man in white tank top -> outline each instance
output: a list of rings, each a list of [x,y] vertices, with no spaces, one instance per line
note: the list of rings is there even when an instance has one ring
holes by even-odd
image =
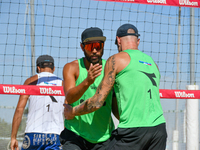
[[[52,149],[56,150],[61,149],[59,138],[60,132],[64,129],[63,114],[63,109],[64,111],[63,105],[65,97],[63,96],[43,96],[25,95],[21,95],[19,98],[18,104],[14,115],[12,124],[11,143],[11,150],[14,150],[19,148],[17,139],[16,139],[19,126],[20,125],[23,113],[28,100],[29,100],[28,112],[28,116],[26,124],[25,134],[22,147],[22,150],[27,150],[38,149],[36,150],[45,149]],[[37,74],[29,78],[25,81],[24,85],[55,86],[62,86],[62,79],[53,74],[55,69],[54,64],[54,60],[51,56],[47,55],[41,55],[37,60],[36,64],[37,66]]]

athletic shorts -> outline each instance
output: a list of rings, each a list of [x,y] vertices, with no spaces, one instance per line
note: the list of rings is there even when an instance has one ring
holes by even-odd
[[[25,133],[25,134],[21,150],[60,150],[62,149],[61,146],[59,138],[59,135],[55,134],[36,133]]]
[[[73,132],[65,128],[61,133],[60,136],[60,141],[62,145],[63,150],[105,150],[106,147],[109,143],[109,138],[107,141],[99,143],[92,143],[86,140],[80,136]]]
[[[109,146],[105,149],[108,150],[164,150],[166,149],[166,145],[167,137],[166,127],[165,123],[164,123],[154,127],[147,127],[127,128],[118,128],[112,132],[112,134],[110,140],[111,140]]]

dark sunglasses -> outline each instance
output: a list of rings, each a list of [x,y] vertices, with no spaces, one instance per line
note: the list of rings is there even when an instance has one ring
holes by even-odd
[[[84,49],[88,51],[92,51],[94,48],[98,51],[102,49],[104,46],[104,42],[98,42],[94,43],[84,43],[83,46],[84,44]]]

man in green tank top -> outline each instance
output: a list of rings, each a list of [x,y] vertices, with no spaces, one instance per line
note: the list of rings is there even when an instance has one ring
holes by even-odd
[[[99,110],[102,106],[113,86],[116,94],[119,113],[119,124],[117,129],[112,132],[111,141],[106,149],[111,150],[119,150],[123,149],[128,150],[165,150],[166,146],[167,133],[166,130],[165,120],[160,102],[159,90],[160,74],[156,64],[151,57],[138,50],[138,46],[140,42],[138,31],[136,27],[131,24],[124,24],[118,28],[115,43],[118,47],[118,53],[110,57],[106,62],[104,78],[98,87],[94,96],[88,99],[78,106],[72,108],[69,104],[65,106],[66,111],[65,114],[65,118],[69,119]]]
[[[102,59],[104,44],[106,38],[103,34],[102,30],[96,27],[92,27],[84,30],[81,36],[82,41],[80,45],[84,53],[85,57],[71,62],[66,64],[63,69],[63,73],[65,98],[65,103],[70,105],[70,106],[74,107],[82,103],[87,99],[94,95],[98,86],[102,80],[104,75],[104,69],[106,61]],[[111,114],[112,105],[116,105],[117,102],[112,102],[112,90],[108,95],[102,107],[98,110],[92,113],[80,116],[77,116],[71,120],[65,120],[64,124],[65,128],[60,135],[60,140],[63,146],[63,150],[93,150],[100,149],[104,150],[109,140],[111,133],[114,129],[114,126]],[[113,109],[113,114],[116,114],[117,110]],[[117,108],[116,106],[112,108]]]

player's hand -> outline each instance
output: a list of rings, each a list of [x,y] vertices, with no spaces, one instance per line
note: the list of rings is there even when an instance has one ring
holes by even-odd
[[[16,147],[16,150],[19,150],[18,143],[17,139],[13,138],[11,138],[11,145],[10,143],[11,150],[15,150]]]
[[[90,84],[94,83],[94,82],[97,76],[98,77],[100,74],[101,76],[102,66],[102,65],[97,64],[93,65],[91,62],[88,72],[88,74],[87,79]]]
[[[74,118],[75,117],[72,113],[73,107],[72,106],[67,104],[63,104],[63,105],[65,108],[64,109],[64,113],[65,119],[70,120]]]

